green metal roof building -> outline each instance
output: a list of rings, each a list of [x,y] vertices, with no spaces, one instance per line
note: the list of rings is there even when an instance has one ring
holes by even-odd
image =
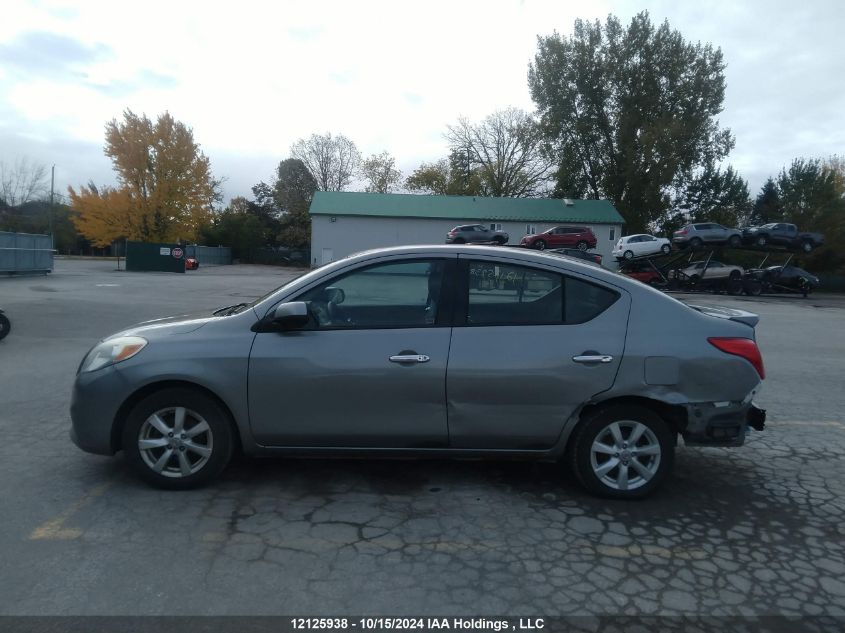
[[[540,199],[369,193],[357,192],[320,192],[316,193],[310,207],[312,219],[312,265],[321,265],[352,253],[371,248],[409,244],[441,244],[445,242],[446,233],[455,226],[465,224],[483,224],[493,229],[506,231],[510,237],[509,243],[517,243],[525,234],[541,232],[559,225],[589,226],[598,238],[597,252],[608,258],[614,242],[621,234],[623,219],[610,202],[605,200]]]

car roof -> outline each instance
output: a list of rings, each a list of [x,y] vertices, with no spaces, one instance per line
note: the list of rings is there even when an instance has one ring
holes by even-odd
[[[347,265],[382,257],[400,255],[438,256],[449,255],[469,255],[490,256],[513,260],[516,265],[521,263],[559,266],[560,262],[565,262],[568,269],[578,273],[582,273],[615,285],[620,285],[618,281],[619,276],[614,272],[595,265],[587,261],[560,254],[513,246],[492,246],[465,244],[458,245],[448,244],[423,245],[425,244],[378,248],[359,252],[337,261],[329,266],[343,262]]]

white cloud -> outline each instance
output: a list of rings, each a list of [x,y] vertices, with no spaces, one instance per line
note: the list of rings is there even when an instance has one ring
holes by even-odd
[[[576,17],[599,19],[614,11],[625,21],[641,7],[628,2],[390,2],[228,3],[154,1],[132,6],[109,2],[13,1],[5,7],[0,46],[12,46],[28,34],[45,32],[69,38],[100,54],[83,65],[58,75],[34,68],[30,76],[0,68],[0,159],[9,154],[50,155],[50,147],[74,142],[92,152],[101,151],[104,123],[129,108],[152,116],[166,110],[191,126],[219,175],[228,177],[226,195],[245,195],[256,181],[267,178],[297,138],[328,130],[351,137],[365,154],[389,150],[405,171],[445,155],[444,128],[462,115],[477,119],[508,105],[533,108],[527,88],[527,68],[536,49],[536,36],[556,30],[568,34]],[[728,91],[723,122],[737,133],[737,148],[731,160],[752,182],[752,188],[795,155],[824,155],[845,144],[843,118],[845,90],[836,68],[844,55],[835,33],[842,31],[843,19],[835,4],[769,8],[769,3],[752,6],[725,2],[705,6],[656,0],[645,4],[657,22],[665,17],[689,39],[699,39],[723,46],[728,64]],[[110,177],[99,154],[56,167],[71,184]]]

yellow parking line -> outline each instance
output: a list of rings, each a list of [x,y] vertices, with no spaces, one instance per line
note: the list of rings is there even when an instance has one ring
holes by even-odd
[[[29,540],[69,540],[79,538],[82,534],[82,530],[75,528],[65,528],[64,523],[83,508],[90,504],[93,500],[103,495],[112,484],[111,481],[97,487],[74,503],[62,512],[34,529],[29,536]]]

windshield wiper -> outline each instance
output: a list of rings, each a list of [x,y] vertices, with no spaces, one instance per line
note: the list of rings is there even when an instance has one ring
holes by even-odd
[[[215,316],[228,316],[233,314],[240,309],[248,306],[248,303],[239,303],[234,305],[221,308],[211,313]]]

